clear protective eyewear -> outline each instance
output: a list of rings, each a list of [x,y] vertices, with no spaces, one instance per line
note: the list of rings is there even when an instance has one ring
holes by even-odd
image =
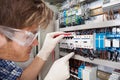
[[[1,26],[0,24],[0,32],[3,34],[8,38],[14,41],[23,46],[30,46],[36,38],[38,35],[38,30],[35,34],[31,32],[18,29],[10,28],[11,27]]]

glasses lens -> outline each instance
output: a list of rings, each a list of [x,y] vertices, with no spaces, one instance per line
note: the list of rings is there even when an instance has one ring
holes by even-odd
[[[19,42],[21,45],[26,46],[30,46],[36,38],[38,34],[39,33],[34,34],[31,32],[26,31],[18,34],[15,35],[17,35],[14,39],[18,40],[16,41]]]
[[[34,34],[30,32],[29,31],[27,38],[26,36],[26,40],[25,44],[26,46],[30,46],[36,38],[38,34],[39,33]]]
[[[17,29],[10,28],[8,27],[0,26],[0,32],[4,34],[5,36],[14,41],[23,46],[30,46],[37,36],[38,33],[34,34],[31,32],[21,30]]]

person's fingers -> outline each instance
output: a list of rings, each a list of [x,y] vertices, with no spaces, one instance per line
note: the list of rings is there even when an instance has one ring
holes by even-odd
[[[71,35],[71,33],[61,33],[63,34],[58,34],[53,37],[54,38],[55,38],[61,35],[64,35],[64,37]]]
[[[56,37],[65,33],[66,32],[53,32],[48,34],[50,35],[50,36],[54,38],[55,37]]]
[[[59,36],[54,39],[56,43],[57,42],[58,43],[63,37],[64,39],[64,35],[61,35]]]
[[[64,61],[65,62],[67,62],[74,54],[74,52],[72,52],[62,58]]]

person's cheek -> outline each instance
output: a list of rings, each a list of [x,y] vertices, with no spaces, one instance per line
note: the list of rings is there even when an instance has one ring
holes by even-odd
[[[1,35],[0,36],[0,47],[4,46],[7,42],[6,38]]]

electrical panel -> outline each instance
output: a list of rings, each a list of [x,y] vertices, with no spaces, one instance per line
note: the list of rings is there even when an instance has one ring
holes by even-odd
[[[120,0],[104,0],[103,4],[104,2],[103,9],[103,10],[107,12],[107,11],[114,10],[118,10],[120,6]]]
[[[75,52],[75,53],[85,57],[89,57],[93,59],[95,58],[106,59],[118,62],[120,62],[120,57],[119,59],[120,51],[120,30],[119,32],[120,27],[113,27],[109,28],[105,28],[97,29],[86,30],[71,32],[67,32],[72,34],[70,35],[69,35],[63,38],[60,43],[60,47],[61,51],[66,51],[71,52],[71,51]]]
[[[98,71],[100,70],[96,67],[99,66],[95,63],[97,63],[97,60],[99,64],[105,66],[110,62],[111,64],[107,65],[114,68],[114,64],[119,66],[115,66],[115,68],[120,69],[119,64],[120,66],[120,22],[119,24],[120,16],[120,1],[118,0],[69,0],[65,1],[60,9],[59,16],[59,30],[61,31],[65,31],[65,32],[70,34],[71,35],[66,35],[59,43],[59,51],[64,53],[68,53],[73,52],[78,56],[82,56],[83,58],[84,59],[76,60],[78,57],[75,59],[70,59],[70,71],[71,75],[70,80],[97,80],[97,75],[100,79],[102,75],[101,74],[105,74],[107,77],[102,78],[102,80],[119,80],[119,76],[116,74],[114,74],[114,72],[118,73],[119,75],[120,71],[115,69],[115,71],[110,74],[106,72],[102,71]],[[117,77],[113,78],[113,76],[114,75]],[[91,77],[91,75],[94,75],[94,77]],[[88,60],[89,58],[89,62]]]

